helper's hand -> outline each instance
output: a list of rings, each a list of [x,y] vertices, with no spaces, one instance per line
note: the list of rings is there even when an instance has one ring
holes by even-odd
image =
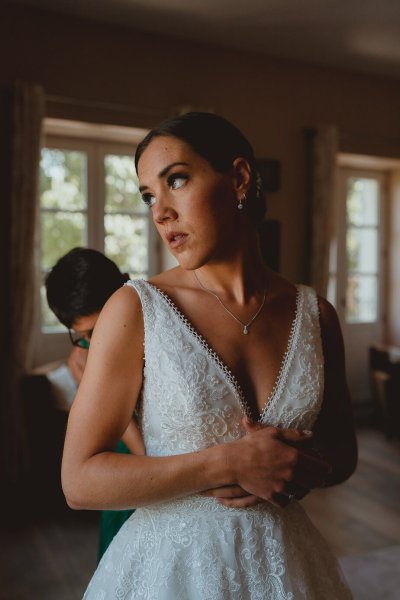
[[[135,417],[132,417],[123,435],[122,434],[122,439],[131,452],[136,455],[146,455],[146,452],[142,435]]]
[[[83,376],[87,360],[88,353],[87,349],[83,349],[75,345],[68,358],[67,364],[77,384],[79,385]]]

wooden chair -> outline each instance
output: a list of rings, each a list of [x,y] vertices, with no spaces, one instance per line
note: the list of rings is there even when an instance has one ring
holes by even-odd
[[[391,362],[389,352],[385,347],[379,346],[371,346],[369,349],[369,357],[370,375],[372,395],[375,407],[375,417],[382,426],[385,432],[388,437],[400,436],[400,362]]]
[[[387,417],[385,431],[389,437],[400,437],[400,363],[390,363],[389,374],[388,380],[386,386],[386,411]]]

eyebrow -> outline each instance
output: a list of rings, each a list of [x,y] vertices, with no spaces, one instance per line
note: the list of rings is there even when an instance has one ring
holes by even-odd
[[[168,165],[164,168],[158,173],[158,178],[161,179],[167,175],[170,170],[176,166],[188,166],[188,163],[184,162],[175,162]],[[147,187],[149,186],[144,185],[139,187],[139,191],[141,192],[149,188]]]

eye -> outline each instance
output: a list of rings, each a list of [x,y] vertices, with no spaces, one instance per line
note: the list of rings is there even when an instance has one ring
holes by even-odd
[[[180,188],[185,184],[188,179],[188,176],[184,174],[180,173],[173,173],[168,177],[167,182],[168,185],[171,189],[176,190]]]
[[[156,198],[154,195],[147,193],[149,194],[143,194],[142,197],[143,202],[150,208],[156,203]]]

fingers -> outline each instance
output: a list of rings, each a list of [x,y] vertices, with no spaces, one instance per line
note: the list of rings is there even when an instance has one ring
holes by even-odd
[[[246,433],[251,433],[259,430],[264,426],[260,423],[259,423],[252,421],[249,417],[245,416],[242,419],[242,425]]]
[[[218,499],[218,502],[223,505],[230,508],[248,508],[266,502],[266,500],[253,495],[248,495],[241,498],[222,498]]]
[[[313,432],[309,430],[302,430],[278,428],[273,427],[272,429],[275,429],[278,438],[285,442],[289,444],[294,444],[302,442],[311,439],[313,435]],[[247,433],[253,433],[261,429],[265,428],[270,427],[259,422],[255,422],[251,420],[247,415],[242,418],[242,425],[246,432]]]
[[[212,497],[222,499],[226,499],[241,498],[250,495],[244,489],[236,485],[230,486],[225,486],[204,491],[200,495],[208,497]]]
[[[294,498],[297,500],[300,500],[306,496],[310,492],[310,488],[304,487],[298,484],[291,482],[287,482],[284,487],[284,493],[290,500]]]
[[[311,439],[313,434],[312,431],[307,430],[285,429],[278,429],[277,431],[280,439],[285,442],[290,444],[290,443],[294,444]]]

